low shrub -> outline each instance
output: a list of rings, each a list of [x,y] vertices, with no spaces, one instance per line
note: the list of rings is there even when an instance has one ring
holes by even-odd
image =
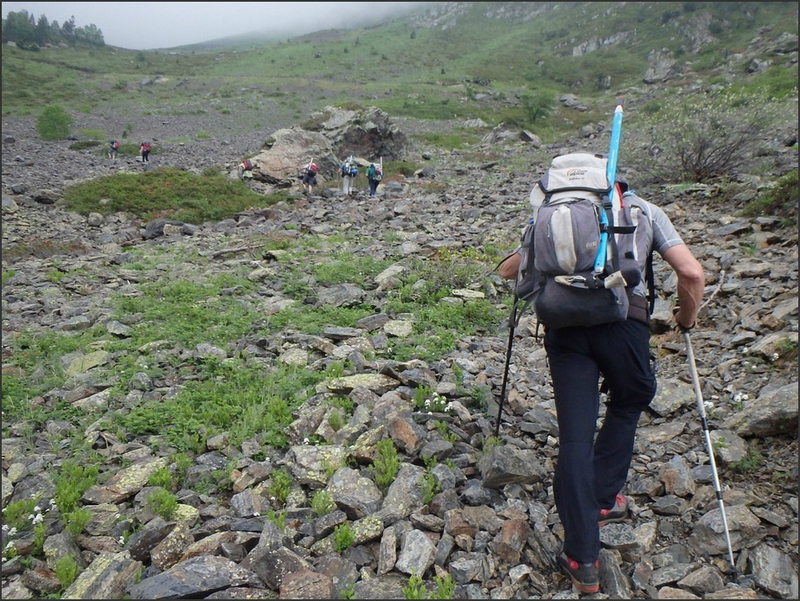
[[[37,131],[42,139],[46,141],[63,140],[67,139],[70,134],[70,129],[74,123],[74,119],[64,108],[59,105],[50,105],[45,108],[37,120],[36,127]]]

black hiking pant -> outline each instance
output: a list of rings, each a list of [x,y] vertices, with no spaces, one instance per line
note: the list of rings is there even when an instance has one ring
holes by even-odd
[[[635,434],[640,414],[649,404],[656,393],[656,377],[650,361],[649,326],[630,319],[591,327],[574,327],[546,330],[544,341],[553,383],[559,433],[559,453],[553,482],[556,507],[565,532],[564,552],[571,558],[581,563],[593,562],[598,559],[600,547],[598,519],[600,509],[610,509],[625,484],[632,457]],[[596,438],[595,434],[599,410],[599,382],[601,374],[605,379],[608,389],[605,417]]]

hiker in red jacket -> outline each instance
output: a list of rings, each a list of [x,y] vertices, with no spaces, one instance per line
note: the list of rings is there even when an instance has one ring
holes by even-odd
[[[149,142],[143,142],[140,146],[140,151],[142,159],[142,162],[149,162],[149,158],[150,150],[151,146]]]
[[[302,181],[306,195],[311,196],[313,192],[313,188],[318,184],[316,178],[318,171],[318,167],[313,161],[307,165],[306,164],[305,172],[303,176]]]

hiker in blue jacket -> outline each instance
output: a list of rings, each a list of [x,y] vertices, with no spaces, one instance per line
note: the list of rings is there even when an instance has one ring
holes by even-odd
[[[629,294],[631,306],[626,320],[585,327],[577,326],[545,329],[544,344],[552,380],[559,432],[559,453],[553,481],[554,496],[559,517],[564,529],[563,549],[557,559],[562,570],[568,575],[579,592],[591,594],[599,591],[600,525],[625,519],[628,515],[628,500],[621,492],[625,484],[632,459],[636,428],[641,414],[656,394],[656,378],[650,358],[650,332],[646,296],[646,278],[643,272],[641,280]],[[652,223],[650,250],[659,253],[677,274],[677,292],[679,307],[675,315],[676,325],[684,329],[694,328],[704,292],[704,270],[680,237],[667,215],[658,207],[641,199],[632,192],[626,192],[623,197],[626,203],[641,203]],[[501,276],[511,279],[517,278],[520,256],[517,252],[501,265]],[[606,411],[599,433],[595,434],[600,402],[599,387],[601,375],[604,379],[603,390],[607,388]]]
[[[367,177],[369,186],[369,196],[376,196],[377,190],[378,185],[381,179],[381,171],[379,167],[375,163],[371,163],[366,172]]]

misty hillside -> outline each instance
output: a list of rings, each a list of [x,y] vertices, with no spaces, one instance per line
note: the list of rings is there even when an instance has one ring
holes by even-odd
[[[617,94],[625,93],[628,110],[635,110],[668,91],[726,87],[763,88],[774,96],[797,95],[797,4],[782,2],[700,2],[628,3],[583,2],[579,3],[438,3],[406,16],[354,29],[328,30],[286,39],[216,41],[212,44],[161,51],[132,51],[107,47],[103,49],[47,48],[34,52],[3,46],[3,117],[35,116],[48,104],[58,103],[71,111],[89,112],[111,107],[120,114],[182,114],[213,109],[228,117],[232,128],[270,127],[257,117],[265,106],[292,121],[301,122],[312,110],[331,104],[375,105],[391,115],[443,121],[479,118],[491,126],[505,120],[533,128],[546,140],[605,117]],[[557,101],[569,93],[577,97],[581,109],[566,108]],[[541,116],[534,109],[543,105],[553,109]]]

